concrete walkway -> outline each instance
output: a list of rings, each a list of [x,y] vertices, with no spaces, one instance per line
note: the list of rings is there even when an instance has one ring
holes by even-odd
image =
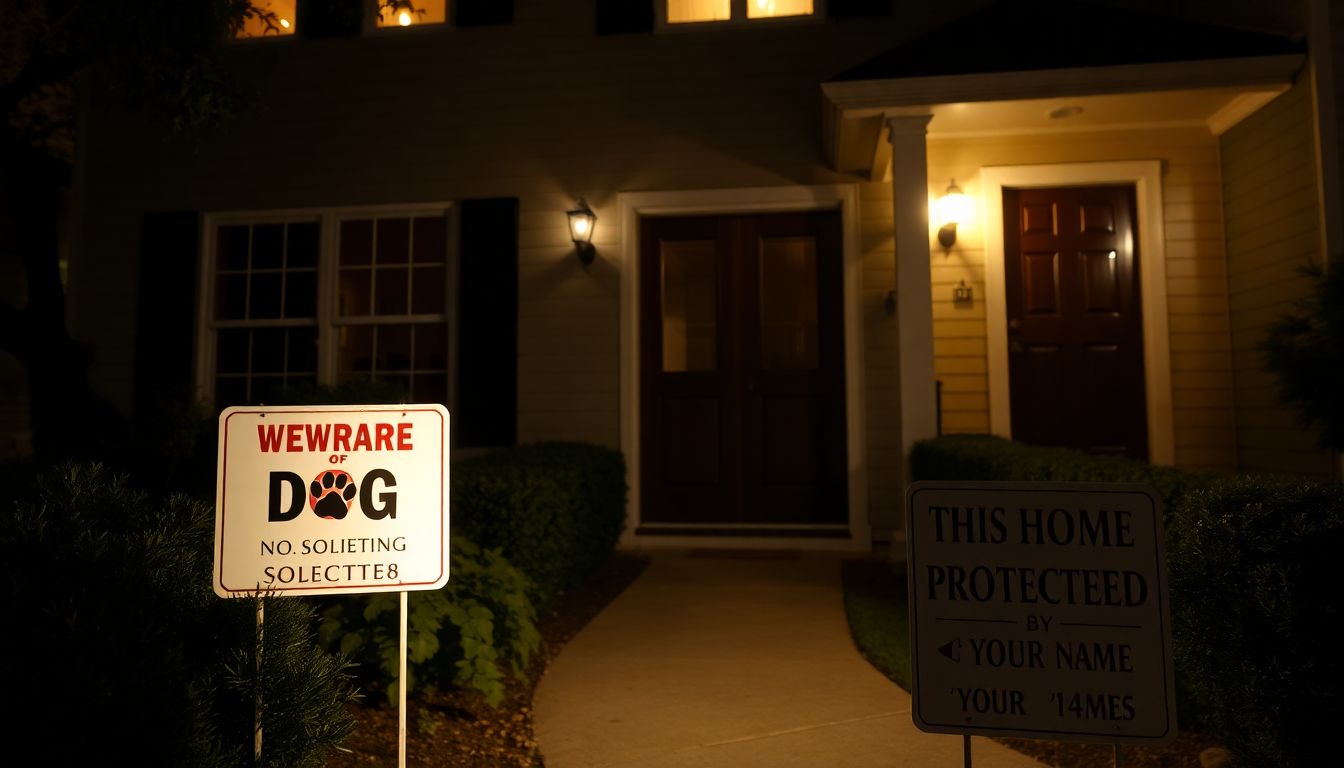
[[[924,734],[912,725],[910,696],[867,663],[853,646],[843,609],[839,554],[657,552],[645,573],[574,638],[551,664],[534,694],[534,728],[547,768],[668,768],[750,766],[829,768],[963,765],[961,736]],[[1039,768],[1039,763],[986,739],[973,739],[973,764],[978,768]]]

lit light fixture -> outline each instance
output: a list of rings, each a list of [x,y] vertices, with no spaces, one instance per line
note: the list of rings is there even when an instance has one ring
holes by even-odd
[[[404,9],[399,12],[398,19],[399,25],[404,27],[412,25],[413,20],[410,11]]]
[[[290,29],[291,25],[290,21],[286,18],[280,18],[279,23],[281,27],[285,29]]]
[[[595,249],[591,242],[596,216],[581,197],[576,208],[567,212],[569,231],[579,257],[585,267],[592,263],[595,254]]]
[[[952,180],[946,191],[935,203],[935,220],[940,226],[938,233],[938,240],[944,249],[950,249],[956,241],[956,231],[958,223],[963,223],[969,219],[971,210],[971,200]]]

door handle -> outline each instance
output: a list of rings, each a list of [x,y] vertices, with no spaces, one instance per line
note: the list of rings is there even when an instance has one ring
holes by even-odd
[[[1014,333],[1020,330],[1021,324],[1021,320],[1014,318],[1009,320],[1008,324],[1008,328],[1010,332]]]

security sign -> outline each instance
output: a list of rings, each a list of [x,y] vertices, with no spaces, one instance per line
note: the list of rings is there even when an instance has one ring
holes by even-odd
[[[231,407],[220,413],[216,513],[214,591],[221,597],[247,596],[257,593],[311,595],[438,589],[449,578],[449,414],[441,404],[398,405],[275,407]]]

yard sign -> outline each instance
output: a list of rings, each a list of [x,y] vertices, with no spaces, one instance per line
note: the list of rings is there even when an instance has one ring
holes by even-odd
[[[1163,744],[1177,734],[1160,498],[1149,486],[1125,484],[920,482],[908,492],[907,546],[913,689],[913,720],[922,731],[1120,743]]]
[[[313,595],[438,589],[449,578],[448,411],[439,404],[405,405],[273,407],[230,407],[220,414],[214,589],[222,597],[248,596],[260,591],[280,595]]]

